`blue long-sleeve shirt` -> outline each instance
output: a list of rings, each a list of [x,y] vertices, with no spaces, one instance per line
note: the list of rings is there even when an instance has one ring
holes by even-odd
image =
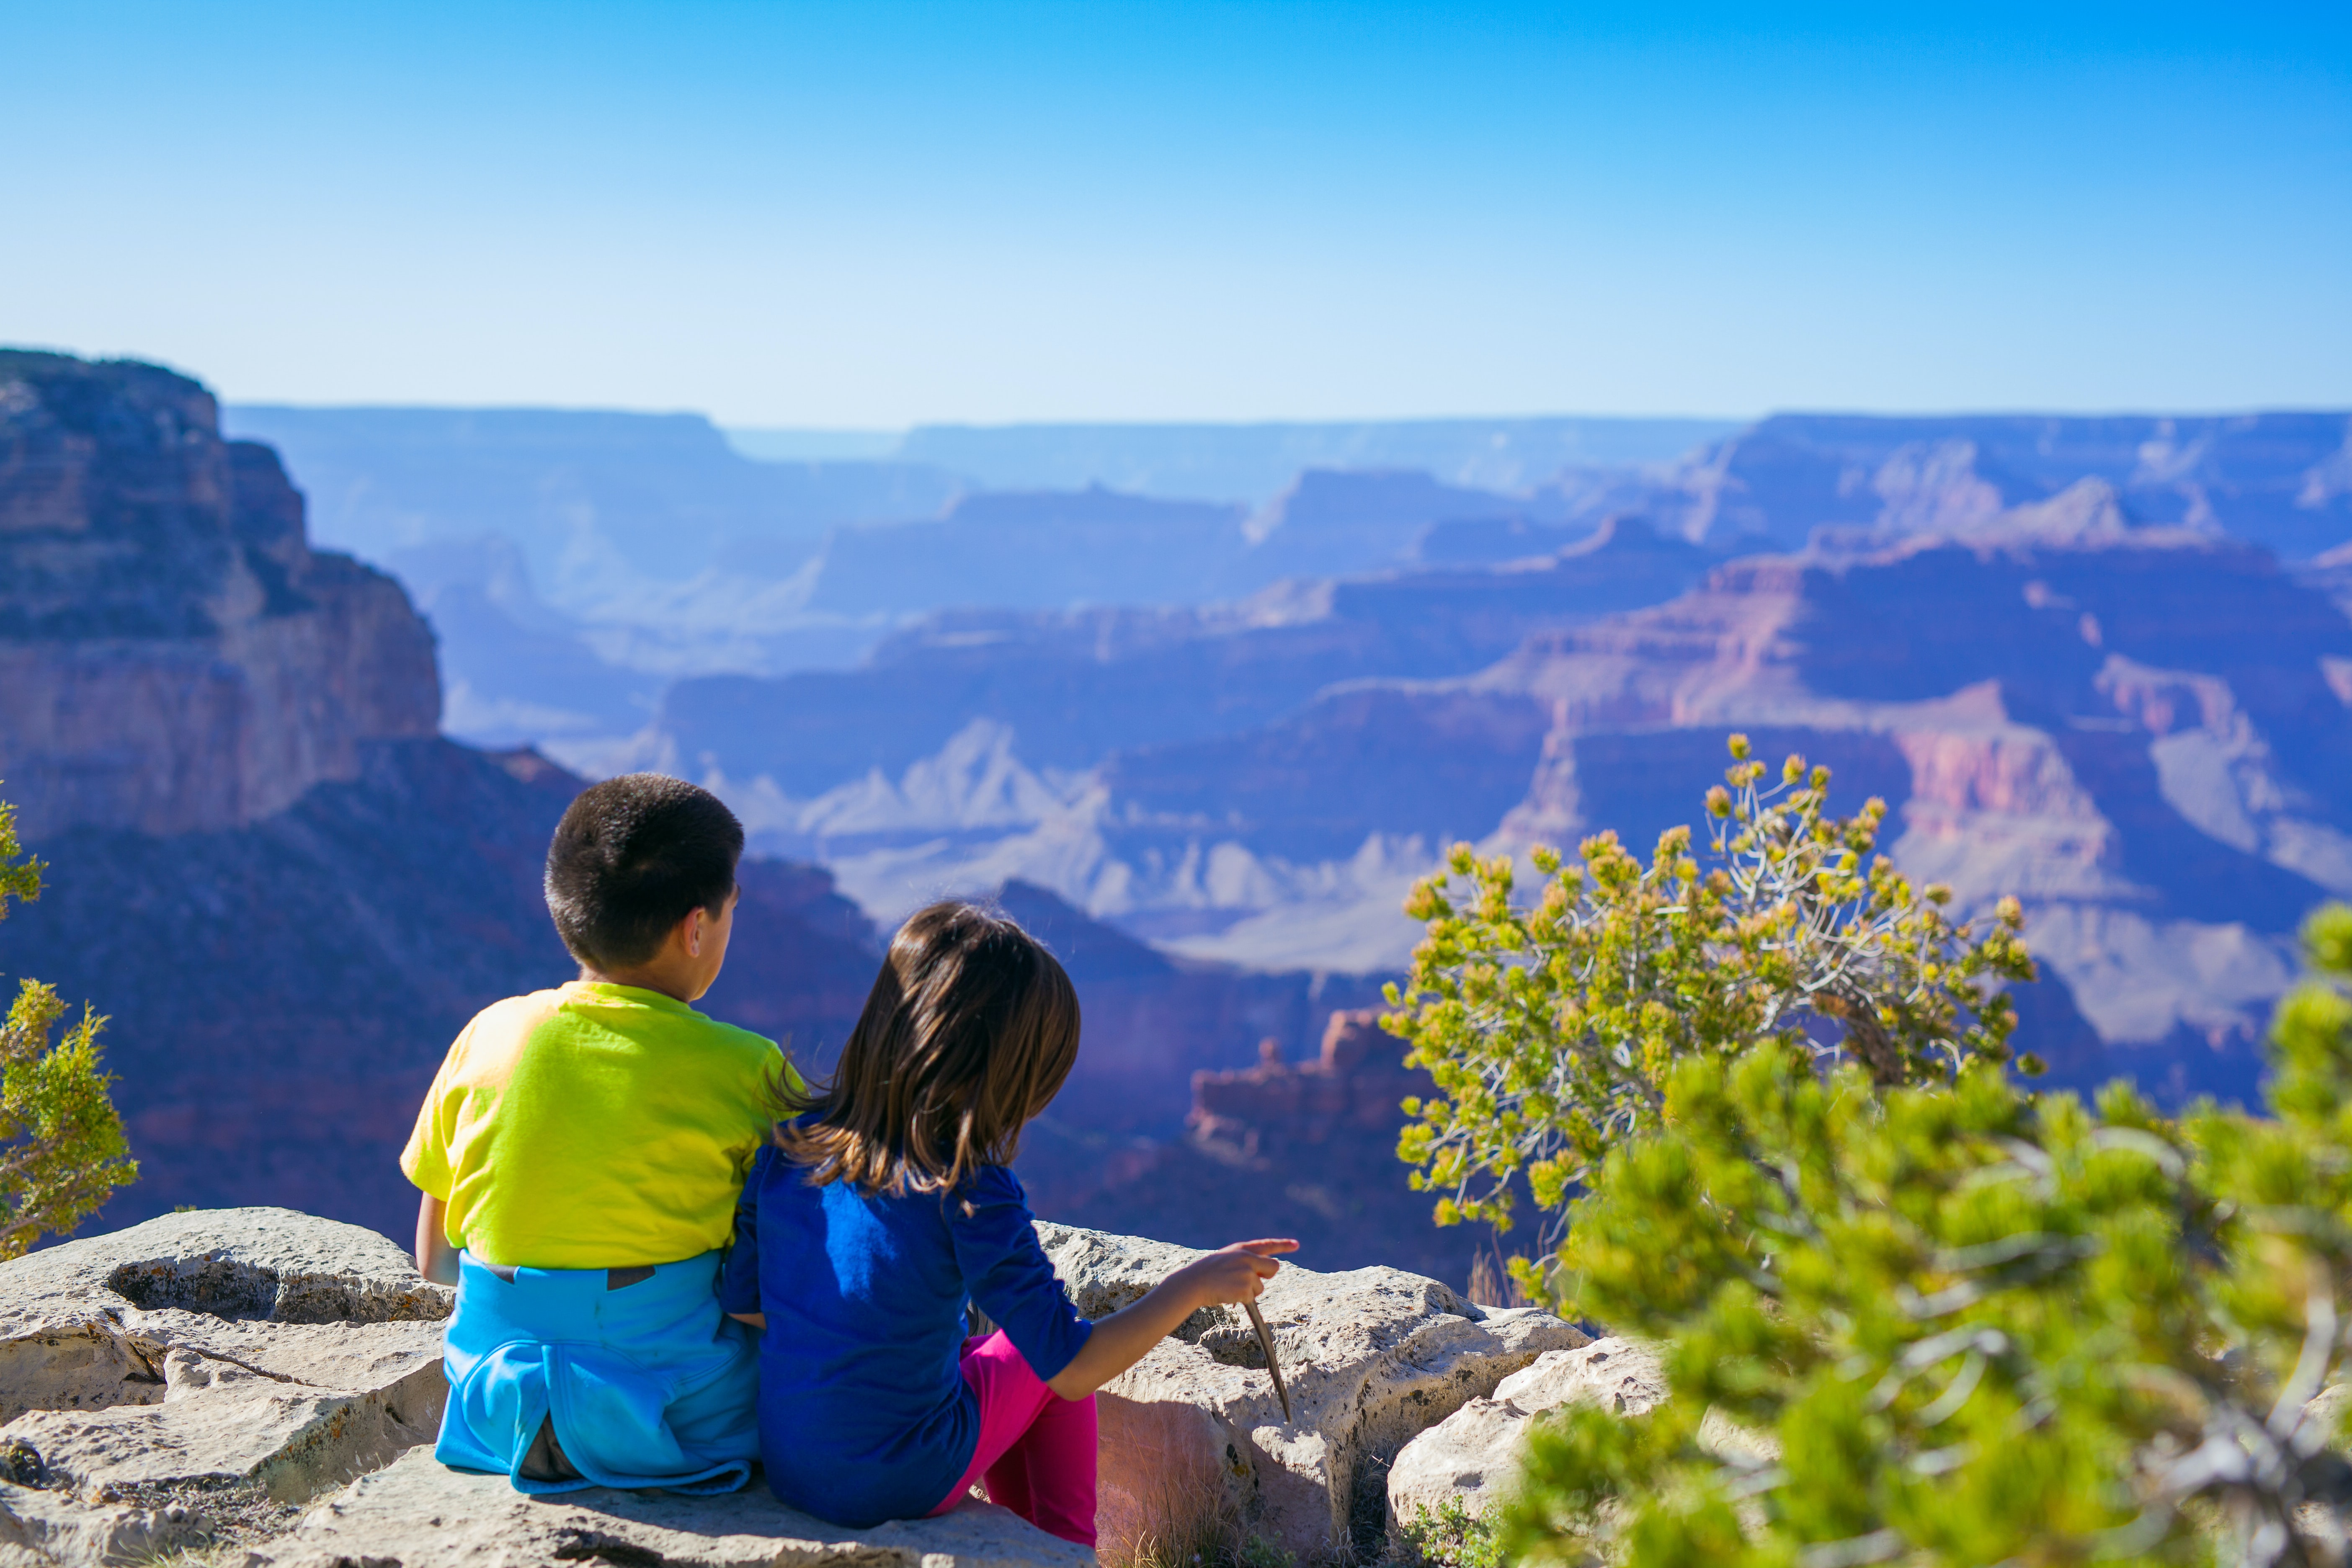
[[[851,1529],[926,1514],[943,1501],[971,1462],[980,1426],[977,1403],[959,1371],[970,1301],[1003,1330],[1042,1381],[1067,1366],[1092,1331],[1070,1302],[1036,1238],[1022,1186],[1008,1168],[982,1166],[956,1193],[863,1197],[845,1182],[812,1188],[803,1171],[772,1145],[761,1149],[745,1185],[719,1293],[726,1311],[766,1313],[760,1353],[759,1422],[766,1479],[785,1503]]]

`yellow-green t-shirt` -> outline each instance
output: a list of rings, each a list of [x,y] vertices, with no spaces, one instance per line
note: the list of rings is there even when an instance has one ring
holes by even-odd
[[[477,1016],[453,1044],[432,1085],[399,1163],[418,1188],[446,1201],[447,1238],[488,1264],[569,1269],[651,1265],[686,1259],[726,1244],[743,1177],[772,1124],[777,1088],[800,1086],[775,1043],[655,992],[619,984],[581,982],[497,1003]]]

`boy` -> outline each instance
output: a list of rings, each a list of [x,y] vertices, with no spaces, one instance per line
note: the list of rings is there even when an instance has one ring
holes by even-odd
[[[485,1008],[453,1043],[421,1110],[400,1166],[421,1193],[415,1246],[425,1276],[459,1288],[444,1352],[451,1391],[436,1453],[445,1465],[508,1474],[519,1491],[549,1493],[595,1485],[717,1491],[740,1487],[757,1453],[754,1340],[719,1312],[713,1282],[744,1174],[787,1096],[802,1088],[774,1043],[694,1011],[721,970],[731,930],[743,829],[715,795],[677,779],[639,773],[593,785],[568,807],[549,849],[544,885],[551,915],[581,971],[578,981]]]

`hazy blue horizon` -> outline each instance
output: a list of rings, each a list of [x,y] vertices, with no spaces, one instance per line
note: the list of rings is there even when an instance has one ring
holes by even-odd
[[[1493,407],[1651,412],[2247,409],[2352,405],[2352,13],[2312,7],[1685,7],[1667,18],[1591,6],[1337,4],[650,4],[180,7],[143,1],[0,12],[13,155],[0,183],[21,240],[0,254],[0,339],[174,363],[243,403],[696,408],[733,427],[1386,420]]]

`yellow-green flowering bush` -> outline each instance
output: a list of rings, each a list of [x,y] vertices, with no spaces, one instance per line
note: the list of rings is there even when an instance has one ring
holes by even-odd
[[[1511,1224],[1515,1178],[1524,1178],[1538,1208],[1556,1213],[1616,1144],[1656,1126],[1675,1069],[1685,1060],[1724,1061],[1765,1041],[1828,1063],[1851,1063],[1878,1087],[1950,1079],[1969,1061],[2006,1059],[2014,1016],[2000,984],[2032,977],[2014,900],[2004,900],[1985,931],[1948,918],[1948,889],[1914,885],[1874,849],[1885,806],[1874,798],[1850,819],[1828,815],[1829,771],[1791,755],[1772,780],[1737,734],[1725,784],[1707,791],[1703,846],[1683,826],[1664,833],[1645,863],[1606,832],[1583,843],[1576,865],[1540,847],[1529,858],[1548,880],[1531,908],[1514,902],[1514,864],[1455,847],[1447,870],[1416,886],[1405,911],[1428,926],[1405,985],[1390,987],[1384,1026],[1410,1043],[1409,1059],[1433,1073],[1438,1094],[1405,1107],[1413,1118],[1399,1146],[1418,1186],[1438,1192],[1437,1220]],[[1533,1289],[1539,1271],[1522,1261],[1514,1267]]]

